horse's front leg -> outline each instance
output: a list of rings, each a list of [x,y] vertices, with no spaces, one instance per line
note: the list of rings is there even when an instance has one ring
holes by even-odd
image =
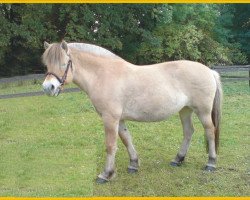
[[[99,175],[98,174],[97,182],[100,183],[105,183],[115,176],[115,156],[117,148],[117,140],[118,132],[119,120],[115,119],[114,118],[109,116],[104,116],[103,119],[105,130],[105,141],[107,154],[105,167],[103,172]]]
[[[124,121],[120,121],[119,126],[119,130],[118,132],[121,139],[123,143],[126,147],[130,158],[130,163],[128,167],[128,172],[130,173],[134,173],[138,171],[139,164],[138,159],[137,153],[132,142],[132,138],[128,130],[128,129],[125,124]]]

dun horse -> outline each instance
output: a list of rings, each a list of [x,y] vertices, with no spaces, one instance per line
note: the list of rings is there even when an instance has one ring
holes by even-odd
[[[60,92],[64,84],[72,82],[79,86],[89,97],[96,110],[102,119],[104,124],[107,156],[104,171],[97,177],[97,182],[104,183],[110,180],[115,175],[115,156],[117,148],[117,137],[119,136],[126,147],[130,158],[128,169],[129,173],[137,172],[139,166],[137,153],[132,142],[132,138],[125,124],[125,120],[130,120],[148,122],[160,121],[166,119],[173,114],[179,112],[180,119],[183,127],[184,138],[180,148],[176,156],[171,163],[172,166],[179,166],[183,162],[189,147],[192,135],[194,131],[192,121],[192,113],[194,112],[198,117],[204,128],[208,146],[208,161],[204,170],[211,171],[215,170],[216,160],[216,155],[219,139],[219,131],[221,107],[221,100],[222,94],[220,78],[218,73],[199,63],[185,60],[161,63],[152,65],[138,66],[132,64],[119,57],[107,50],[98,46],[82,43],[68,43],[64,42],[49,44],[44,42],[45,50],[42,59],[48,70],[43,86],[45,93],[51,96],[57,96]]]

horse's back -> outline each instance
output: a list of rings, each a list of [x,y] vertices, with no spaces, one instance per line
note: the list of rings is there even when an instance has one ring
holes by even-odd
[[[148,88],[153,88],[157,89],[157,87],[164,88],[169,91],[170,90],[179,91],[189,94],[193,91],[205,92],[209,92],[210,89],[214,90],[216,86],[214,76],[212,70],[206,66],[200,63],[186,60],[182,60],[180,61],[175,61],[162,63],[153,65],[143,66],[136,67],[136,70],[134,76],[136,77],[136,81],[140,82]]]
[[[126,90],[124,98],[124,105],[123,114],[125,118],[141,121],[157,121],[162,120],[179,111],[184,107],[187,106],[195,108],[204,104],[213,99],[216,87],[215,78],[214,80],[212,70],[200,63],[188,61],[174,61],[154,65],[144,66],[135,66],[135,69],[132,75],[126,75]],[[209,109],[212,104],[209,104]]]

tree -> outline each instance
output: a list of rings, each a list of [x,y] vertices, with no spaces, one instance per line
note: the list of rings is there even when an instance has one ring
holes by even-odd
[[[1,76],[5,75],[6,76],[20,75],[24,74],[31,73],[36,69],[41,69],[41,64],[40,59],[42,51],[43,41],[48,37],[53,37],[53,30],[50,25],[46,18],[48,13],[50,13],[51,6],[42,4],[38,6],[34,4],[1,4],[1,13],[0,20],[2,21],[3,27],[0,34],[2,40],[0,44],[5,50],[1,52],[0,63],[3,69]]]
[[[43,43],[45,40],[49,42],[61,41],[63,39],[70,42],[80,42],[93,43],[104,47],[112,51],[127,60],[135,64],[147,64],[172,60],[183,59],[195,60],[209,65],[220,64],[243,64],[247,62],[247,56],[249,63],[250,54],[249,39],[250,34],[249,5],[227,4],[38,4],[0,4],[0,21],[1,25],[0,30],[0,64],[1,68],[0,72],[0,76],[10,76],[44,71],[45,69],[40,60],[43,50]]]
[[[154,62],[161,62],[169,60],[184,59],[196,60],[207,65],[222,64],[232,64],[236,62],[236,56],[239,63],[245,63],[246,61],[244,54],[239,49],[239,45],[235,43],[230,43],[230,39],[232,36],[232,21],[233,13],[231,8],[226,5],[212,4],[172,4],[172,21],[164,25],[160,24],[154,29],[152,39],[149,41],[143,42],[139,51],[139,56],[141,61]],[[229,11],[227,12],[221,12],[223,11]]]
[[[235,42],[239,43],[239,48],[246,54],[248,61],[249,64],[250,62],[250,18],[250,4],[234,4],[231,6],[233,6],[235,10],[233,18],[233,24],[232,31],[233,33],[232,42]],[[238,60],[234,61],[237,62],[237,61]]]

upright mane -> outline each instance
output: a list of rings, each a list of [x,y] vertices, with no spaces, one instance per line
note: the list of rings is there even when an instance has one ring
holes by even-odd
[[[97,55],[98,56],[110,57],[115,58],[120,58],[121,60],[121,58],[110,51],[106,49],[96,45],[84,43],[69,43],[68,46],[74,48],[75,48],[81,51]]]
[[[62,65],[64,61],[64,56],[63,50],[60,43],[54,43],[48,47],[45,51],[42,57],[42,60],[45,65]],[[110,51],[106,49],[96,45],[84,43],[68,43],[68,47],[70,48],[74,48],[81,51],[93,54],[99,56],[110,57],[112,58],[123,59],[121,58]]]

